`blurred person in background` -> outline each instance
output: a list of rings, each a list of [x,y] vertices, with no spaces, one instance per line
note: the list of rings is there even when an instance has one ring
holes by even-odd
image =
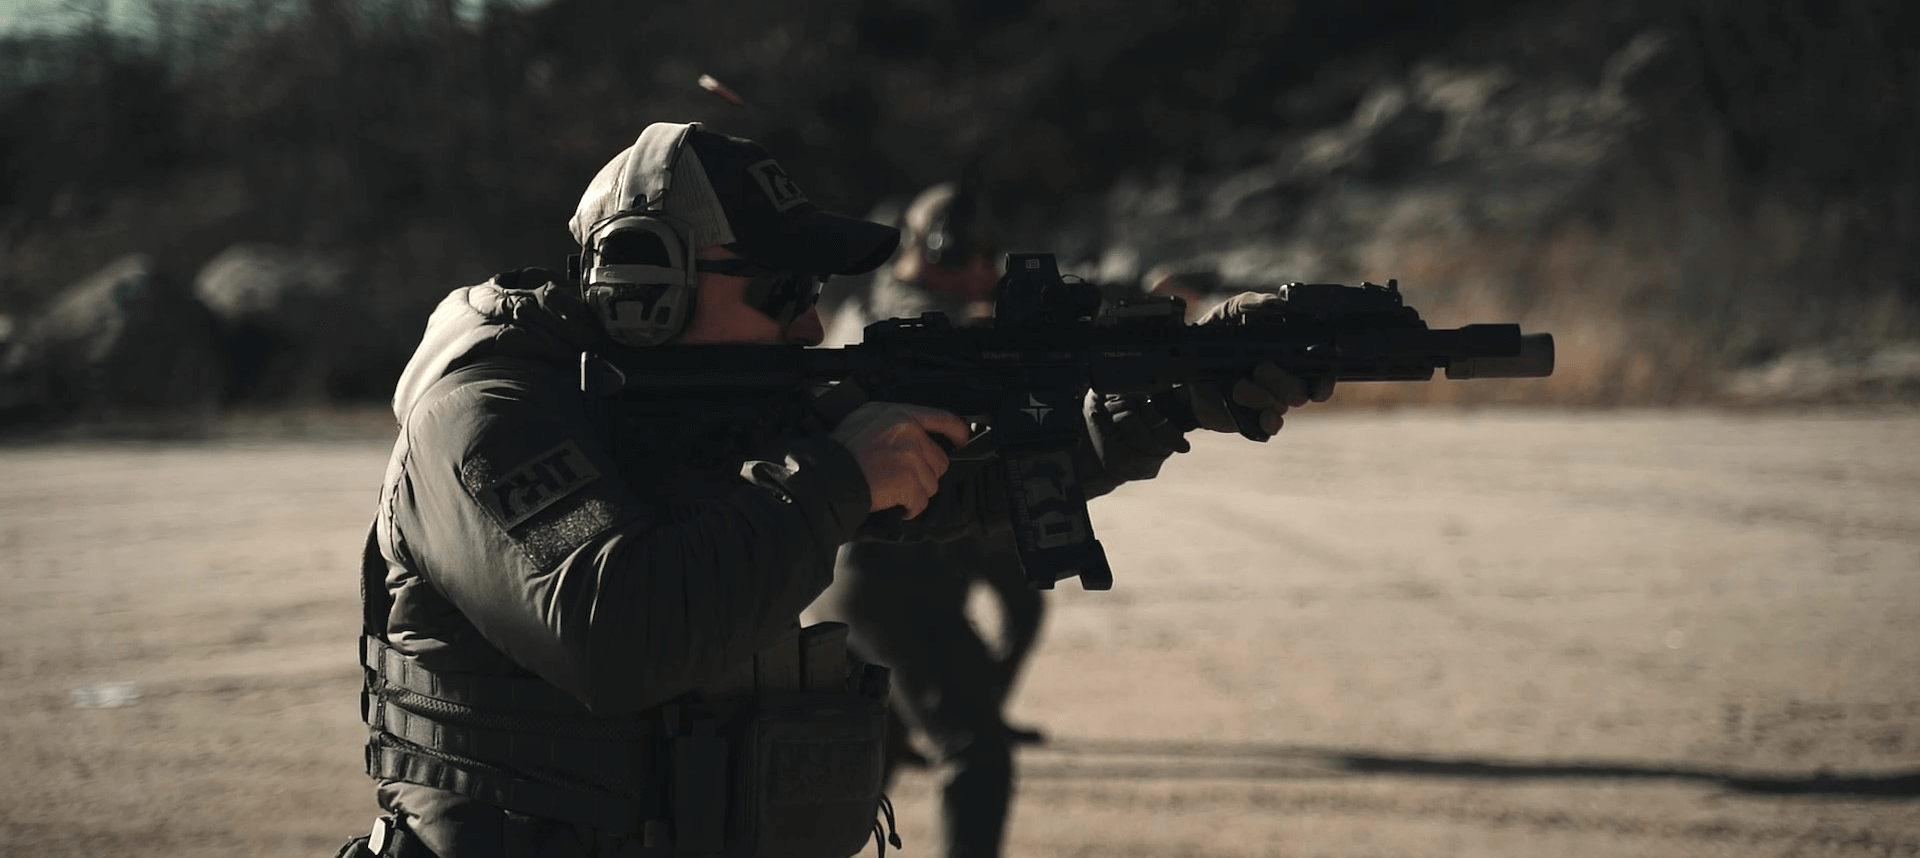
[[[363,557],[362,711],[369,728],[365,759],[383,815],[340,856],[471,858],[726,855],[832,858],[854,854],[893,823],[882,790],[888,690],[883,670],[848,663],[843,625],[800,626],[800,614],[830,583],[839,546],[880,533],[911,541],[975,538],[1007,529],[1005,479],[987,462],[951,462],[934,439],[963,445],[970,427],[946,411],[867,401],[830,426],[754,419],[704,405],[616,400],[582,390],[611,371],[609,356],[639,364],[660,345],[818,344],[824,332],[814,302],[826,277],[869,272],[890,258],[899,238],[894,227],[828,213],[811,202],[762,146],[689,124],[654,123],[594,176],[569,225],[582,250],[577,281],[526,268],[451,293],[434,312],[392,399],[400,427]],[[1089,498],[1157,474],[1166,457],[1187,447],[1183,434],[1141,398],[1088,396],[1077,462]],[[1228,395],[1276,430],[1287,407],[1308,401],[1307,385],[1265,368],[1228,390],[1196,385],[1182,395],[1202,428],[1234,432]],[[898,510],[905,515],[882,532],[868,515]]]
[[[840,550],[834,582],[809,614],[850,625],[853,649],[892,670],[895,711],[927,747],[925,758],[905,734],[894,738],[889,759],[889,776],[901,765],[931,765],[936,769],[940,830],[937,855],[955,858],[999,855],[1013,789],[1013,747],[1043,740],[1038,731],[1009,725],[1003,716],[1009,697],[1037,639],[1045,608],[1042,593],[1027,581],[1011,533],[944,543],[851,543]],[[858,341],[861,329],[875,321],[941,311],[960,325],[989,318],[1000,271],[1001,242],[980,190],[968,183],[945,182],[924,190],[904,210],[901,247],[890,265],[881,267],[863,293],[845,296],[829,337],[842,342]],[[978,584],[992,594],[1000,621],[998,640],[988,640],[968,615],[969,598]]]
[[[890,263],[877,269],[870,278],[850,283],[836,298],[837,312],[831,317],[825,345],[838,346],[859,342],[864,325],[883,319],[916,317],[926,312],[945,312],[957,325],[977,322],[992,317],[994,292],[1000,275],[1002,246],[982,193],[974,182],[940,182],[920,192],[903,210],[884,205],[875,212],[898,211],[903,244]]]

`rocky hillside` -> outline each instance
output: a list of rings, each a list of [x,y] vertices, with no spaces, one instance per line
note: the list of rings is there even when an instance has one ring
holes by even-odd
[[[169,5],[142,41],[95,31],[14,39],[0,68],[0,339],[7,341],[0,401],[14,420],[251,402],[380,400],[436,297],[502,268],[556,263],[572,249],[563,225],[588,177],[650,120],[697,119],[768,144],[819,202],[857,213],[969,168],[986,178],[999,213],[1023,246],[1055,250],[1083,275],[1122,282],[1157,268],[1208,268],[1237,283],[1396,278],[1432,324],[1516,320],[1559,336],[1562,368],[1550,382],[1400,386],[1342,393],[1348,403],[1450,399],[1598,404],[1913,398],[1920,280],[1920,12],[1896,0],[1748,3],[1725,0],[1560,0],[1205,2],[1201,0],[842,0],[814,4],[568,1],[466,21],[430,0],[306,0],[212,8]],[[148,351],[209,368],[190,376],[218,389],[130,400],[114,366],[153,366]],[[747,100],[737,108],[694,86],[699,74],[718,76]]]

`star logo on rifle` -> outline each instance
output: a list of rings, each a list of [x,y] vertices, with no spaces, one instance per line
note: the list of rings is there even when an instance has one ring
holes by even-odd
[[[1053,409],[1038,400],[1030,393],[1029,398],[1029,407],[1019,409],[1033,418],[1036,423],[1043,423],[1046,417]]]

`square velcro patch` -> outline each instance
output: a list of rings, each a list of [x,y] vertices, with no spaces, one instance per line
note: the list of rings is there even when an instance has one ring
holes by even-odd
[[[474,492],[475,499],[490,512],[503,528],[511,530],[542,510],[599,478],[600,474],[589,459],[570,439],[515,467],[504,475]]]

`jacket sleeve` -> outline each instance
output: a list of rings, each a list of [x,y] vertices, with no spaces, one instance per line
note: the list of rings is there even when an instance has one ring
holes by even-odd
[[[638,491],[627,483],[593,431],[565,377],[528,365],[501,362],[452,373],[413,410],[403,428],[408,451],[394,486],[393,530],[403,538],[409,563],[467,619],[486,642],[516,663],[570,693],[597,713],[642,709],[699,687],[777,639],[829,582],[836,547],[851,538],[870,504],[868,489],[850,452],[824,437],[792,440],[743,465],[739,474],[679,480],[663,492]]]

